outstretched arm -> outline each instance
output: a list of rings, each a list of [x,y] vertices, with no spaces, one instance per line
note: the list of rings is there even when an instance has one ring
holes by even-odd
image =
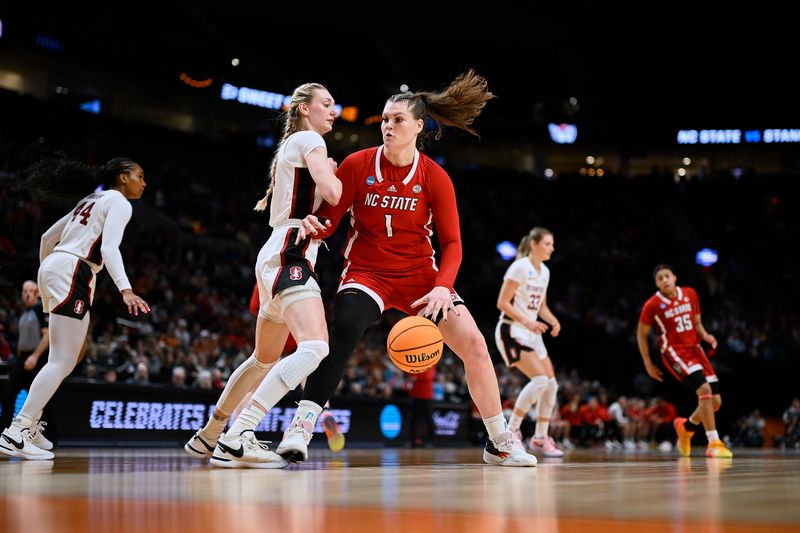
[[[141,298],[133,293],[130,282],[127,277],[119,248],[126,226],[131,217],[132,209],[129,202],[125,201],[112,206],[106,218],[103,229],[103,240],[101,248],[101,255],[109,273],[120,292],[129,312],[138,316],[138,311],[149,312],[149,305]]]
[[[438,168],[431,174],[429,185],[431,208],[441,250],[442,255],[434,288],[427,294],[411,304],[411,307],[418,307],[425,304],[422,315],[431,317],[435,322],[440,312],[446,321],[448,312],[459,314],[453,304],[450,294],[455,282],[462,257],[459,220],[454,189],[451,181],[443,169]]]
[[[430,181],[431,208],[441,250],[441,260],[439,266],[439,272],[436,279],[436,285],[450,288],[454,286],[462,258],[462,247],[460,235],[460,225],[455,193],[451,180],[443,170],[439,169],[439,171],[432,174]]]

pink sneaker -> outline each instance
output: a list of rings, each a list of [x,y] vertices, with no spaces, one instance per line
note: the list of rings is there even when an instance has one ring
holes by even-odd
[[[564,456],[564,452],[558,448],[556,446],[553,440],[549,435],[543,438],[532,437],[530,441],[530,448],[534,451],[542,452],[545,457],[559,458]]]

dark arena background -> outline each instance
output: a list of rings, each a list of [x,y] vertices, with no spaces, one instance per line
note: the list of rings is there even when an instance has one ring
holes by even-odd
[[[17,352],[22,283],[37,276],[40,236],[85,194],[35,198],[16,187],[26,167],[57,152],[90,165],[125,156],[142,164],[148,188],[134,208],[120,250],[134,290],[151,304],[152,313],[130,316],[107,272],[99,274],[86,355],[51,400],[45,435],[57,444],[52,462],[0,457],[0,531],[224,531],[254,528],[282,531],[667,531],[750,532],[800,530],[800,333],[797,252],[800,247],[800,111],[796,94],[797,37],[793,19],[765,6],[666,4],[628,8],[502,4],[444,6],[312,4],[201,1],[153,6],[0,4],[0,390],[4,389]],[[563,327],[559,337],[544,336],[560,387],[550,433],[566,456],[540,459],[536,468],[499,468],[482,463],[485,429],[468,392],[463,363],[448,349],[434,370],[431,433],[410,423],[412,378],[392,365],[386,353],[386,334],[403,315],[387,311],[357,346],[329,408],[347,439],[344,451],[331,452],[319,425],[307,461],[278,470],[222,470],[185,454],[182,445],[205,423],[232,371],[254,352],[255,317],[248,311],[257,253],[271,233],[267,215],[251,209],[266,189],[284,98],[305,81],[324,83],[342,109],[325,143],[338,163],[353,152],[380,144],[381,111],[388,96],[406,90],[438,90],[472,67],[497,95],[474,124],[480,138],[451,129],[423,150],[449,173],[456,191],[464,252],[456,284],[488,344],[507,417],[527,377],[504,364],[494,343],[498,293],[520,238],[536,225],[552,230],[555,244],[547,302]],[[651,270],[657,263],[671,264],[681,285],[697,289],[705,327],[720,343],[709,354],[724,400],[715,420],[733,459],[706,458],[704,431],[698,432],[692,457],[679,457],[671,418],[690,416],[698,398],[666,373],[662,383],[646,375],[635,335],[642,306],[656,291]],[[330,324],[348,223],[343,222],[316,263]],[[267,414],[257,435],[277,445],[301,398],[299,387]],[[611,431],[607,408],[624,397],[633,431],[625,436]],[[531,416],[520,427],[526,442],[534,433]],[[24,389],[12,404],[17,411],[28,393]]]

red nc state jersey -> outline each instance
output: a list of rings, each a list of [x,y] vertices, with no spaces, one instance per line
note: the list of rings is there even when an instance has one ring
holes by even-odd
[[[647,301],[643,307],[640,318],[641,323],[650,326],[657,324],[661,337],[660,347],[663,352],[668,346],[694,346],[700,343],[694,324],[694,316],[700,314],[699,300],[695,291],[689,287],[676,287],[676,297],[672,299],[667,297],[658,291]]]
[[[459,223],[454,190],[450,178],[442,168],[430,158],[416,151],[413,164],[402,167],[395,167],[383,154],[381,146],[360,151],[347,157],[337,169],[337,177],[342,181],[343,189],[341,200],[335,208],[324,203],[316,214],[330,219],[333,232],[346,211],[351,212],[351,225],[343,253],[346,259],[345,268],[360,268],[391,277],[421,268],[438,269],[436,284],[452,288],[461,260],[461,247]],[[441,267],[437,266],[432,243],[434,228],[442,251]]]

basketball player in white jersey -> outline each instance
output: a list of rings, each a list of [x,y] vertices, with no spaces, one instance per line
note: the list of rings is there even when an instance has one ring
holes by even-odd
[[[337,164],[328,157],[323,135],[331,131],[337,113],[333,99],[325,86],[309,82],[295,89],[286,116],[284,131],[270,169],[271,183],[266,195],[256,206],[256,210],[265,210],[271,193],[270,216],[271,236],[259,253],[255,269],[259,294],[260,308],[257,320],[255,352],[231,376],[208,423],[189,440],[184,448],[190,455],[201,458],[211,456],[210,463],[222,467],[282,468],[289,463],[255,438],[254,431],[265,415],[284,395],[298,386],[328,354],[328,334],[321,294],[314,268],[320,240],[308,239],[298,243],[298,229],[303,218],[317,210],[323,200],[335,206],[340,198],[343,186],[335,174]],[[249,404],[242,410],[225,435],[220,435],[237,404],[257,385]],[[297,343],[297,351],[279,361],[281,352],[290,332]]]
[[[55,194],[73,191],[82,187],[88,189],[102,183],[103,188],[85,197],[68,213],[45,232],[41,239],[38,284],[44,312],[49,314],[50,353],[48,361],[33,381],[27,398],[19,414],[0,436],[0,452],[11,456],[37,460],[51,460],[55,455],[34,445],[32,425],[61,383],[77,364],[88,329],[97,274],[106,266],[130,313],[149,312],[149,305],[133,292],[125,271],[119,247],[132,210],[129,200],[141,198],[146,186],[142,168],[130,159],[116,158],[99,167],[91,167],[66,159],[48,158],[37,163],[25,172],[27,179],[21,186],[33,192]]]
[[[508,268],[498,297],[497,306],[501,313],[500,319],[495,331],[496,344],[507,366],[518,369],[530,379],[518,396],[509,423],[509,429],[519,434],[521,422],[534,404],[538,401],[536,431],[530,442],[530,447],[548,457],[563,457],[563,452],[555,446],[552,438],[548,435],[550,416],[555,405],[558,387],[552,364],[541,335],[548,329],[546,324],[537,320],[540,318],[550,325],[552,337],[560,333],[560,324],[547,305],[546,294],[551,272],[543,262],[549,260],[554,250],[553,233],[544,228],[535,227],[523,238],[518,249],[517,259]]]

